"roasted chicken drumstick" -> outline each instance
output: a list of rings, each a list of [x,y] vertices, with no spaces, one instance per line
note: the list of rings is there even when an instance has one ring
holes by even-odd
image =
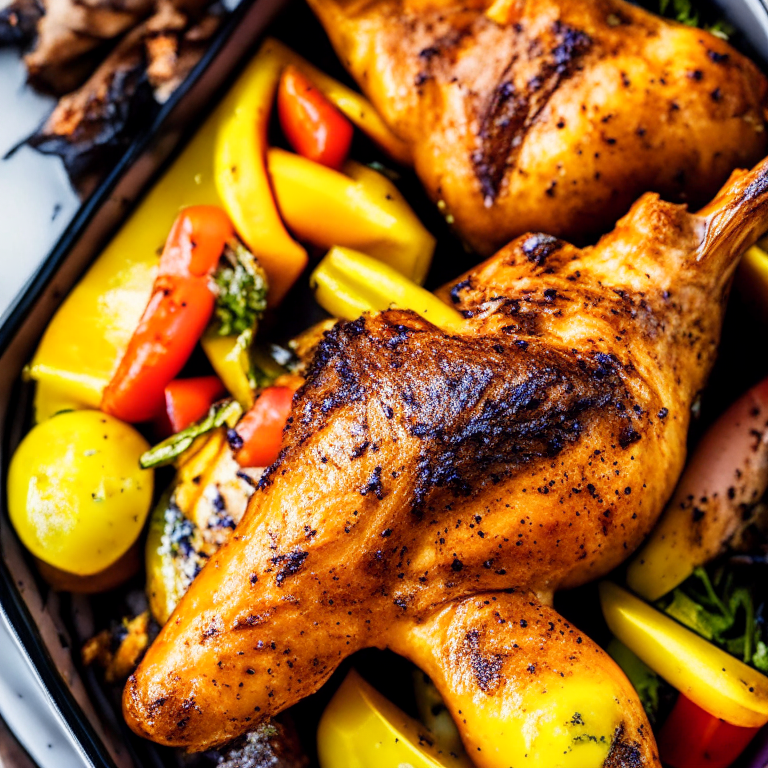
[[[644,191],[657,191],[666,199],[700,205],[710,199],[735,167],[750,167],[766,154],[766,81],[755,66],[723,41],[706,32],[667,21],[622,0],[499,0],[491,5],[491,0],[310,0],[342,60],[396,134],[410,144],[417,172],[434,200],[443,202],[459,233],[481,254],[488,255],[526,231],[544,231],[581,244],[607,231]]]
[[[335,326],[319,347],[306,384],[296,395],[280,458],[265,475],[232,539],[203,569],[126,686],[123,711],[132,729],[158,742],[198,750],[225,742],[318,689],[345,657],[362,647],[390,647],[422,666],[440,688],[478,767],[507,768],[520,749],[539,760],[520,764],[550,767],[547,749],[574,749],[574,767],[658,765],[648,724],[633,690],[610,659],[547,606],[553,591],[600,577],[623,560],[649,531],[673,489],[683,465],[690,407],[705,381],[715,356],[730,278],[739,255],[768,225],[768,159],[750,173],[737,173],[713,202],[696,215],[647,193],[599,244],[582,250],[540,233],[522,237],[445,289],[445,296],[467,317],[464,331],[450,336],[409,311],[391,310]],[[566,722],[554,742],[541,723]]]

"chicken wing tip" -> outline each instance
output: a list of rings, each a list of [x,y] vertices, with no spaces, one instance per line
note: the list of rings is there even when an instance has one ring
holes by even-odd
[[[742,253],[768,230],[768,157],[751,170],[735,170],[713,200],[698,212],[697,217],[703,224],[701,242],[696,254],[697,262],[706,262],[720,269],[724,275],[729,276]]]

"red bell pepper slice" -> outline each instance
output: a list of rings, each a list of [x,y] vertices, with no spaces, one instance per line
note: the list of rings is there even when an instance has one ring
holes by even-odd
[[[294,392],[293,388],[282,386],[272,386],[264,389],[258,397],[250,410],[237,425],[235,430],[242,444],[238,447],[235,458],[242,467],[268,467],[277,459],[281,445],[283,431],[290,413]]]
[[[226,394],[226,388],[220,379],[216,375],[184,379],[175,379],[165,387],[165,398],[167,415],[174,435],[204,417],[209,411],[210,407]]]
[[[658,740],[659,753],[663,763],[674,768],[727,768],[737,759],[760,729],[743,727],[730,724],[710,714],[684,696],[680,694],[670,715],[661,729]]]
[[[288,66],[283,72],[278,91],[278,115],[282,129],[291,146],[301,155],[309,159],[337,170],[341,168],[348,155],[353,136],[353,127],[349,120],[318,90],[311,81],[294,66]]]
[[[159,271],[153,287],[153,293],[114,376],[104,392],[101,405],[102,410],[130,423],[146,421],[161,413],[165,405],[165,388],[182,369],[207,326],[214,311],[215,296],[208,284],[227,242],[234,237],[234,230],[225,212],[216,206],[196,206],[182,210],[173,225],[160,260]]]

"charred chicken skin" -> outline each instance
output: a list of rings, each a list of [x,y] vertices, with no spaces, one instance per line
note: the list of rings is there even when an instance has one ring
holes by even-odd
[[[464,332],[449,335],[409,311],[391,310],[337,326],[322,341],[307,380],[295,398],[280,457],[266,473],[232,539],[203,569],[125,687],[124,714],[134,731],[157,742],[199,750],[226,742],[317,690],[348,655],[365,647],[391,648],[421,666],[435,681],[456,719],[470,754],[479,767],[508,768],[511,753],[529,756],[519,764],[547,767],[545,722],[566,722],[567,745],[594,737],[602,751],[571,764],[581,767],[659,765],[650,729],[639,702],[622,673],[601,650],[548,607],[553,590],[594,580],[622,562],[648,532],[671,494],[683,466],[690,407],[705,382],[716,352],[728,287],[739,254],[768,226],[768,160],[751,173],[736,173],[715,200],[696,215],[647,193],[598,245],[581,250],[547,235],[524,235],[444,290],[444,296],[467,317]]]
[[[466,3],[438,0],[310,0],[342,60],[396,134],[411,146],[416,170],[433,199],[444,203],[463,239],[485,256],[525,232],[542,231],[582,244],[607,231],[642,193],[655,190],[668,200],[683,201],[697,207],[710,200],[735,167],[750,167],[765,155],[766,80],[755,66],[723,41],[706,32],[672,23],[621,0],[478,0]]]

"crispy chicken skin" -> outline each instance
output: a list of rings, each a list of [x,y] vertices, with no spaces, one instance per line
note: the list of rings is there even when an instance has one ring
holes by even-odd
[[[768,160],[751,173],[737,173],[715,201],[696,215],[647,193],[597,246],[581,250],[546,235],[524,235],[443,291],[467,319],[465,331],[450,336],[411,312],[392,310],[336,326],[320,344],[305,386],[297,393],[279,459],[265,475],[232,539],[203,569],[126,686],[123,712],[135,732],[162,743],[197,750],[225,742],[318,689],[346,656],[363,647],[390,647],[427,669],[455,714],[466,743],[473,745],[473,728],[505,713],[523,730],[540,707],[539,686],[565,686],[561,698],[583,690],[583,699],[605,709],[615,738],[605,765],[658,765],[648,724],[622,673],[601,651],[546,607],[552,591],[600,577],[627,557],[651,527],[670,496],[683,465],[690,407],[705,381],[715,356],[727,292],[738,256],[768,225]],[[480,768],[497,765],[485,749],[471,754]]]
[[[754,65],[725,42],[704,31],[675,24],[620,0],[499,0],[489,9],[490,0],[308,0],[329,34],[339,56],[395,132],[411,146],[417,172],[434,200],[444,200],[460,235],[481,254],[488,255],[524,232],[543,231],[581,244],[609,230],[643,192],[657,190],[667,200],[687,201],[696,208],[710,199],[735,167],[750,167],[765,155],[766,80]]]

